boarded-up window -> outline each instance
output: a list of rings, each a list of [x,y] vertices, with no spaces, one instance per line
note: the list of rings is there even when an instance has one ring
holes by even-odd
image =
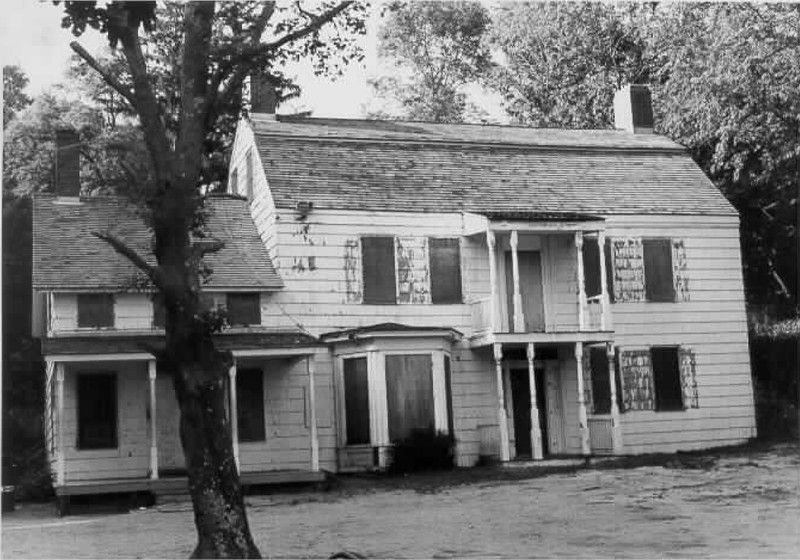
[[[685,408],[698,408],[699,404],[698,391],[696,379],[696,361],[694,353],[690,350],[682,347],[679,351],[681,385],[683,394],[683,401]]]
[[[652,347],[650,350],[651,356],[655,389],[655,409],[661,411],[672,410],[680,410],[684,408],[678,352],[678,347]]]
[[[113,294],[78,294],[77,298],[78,312],[78,327],[83,328],[114,327],[114,298]]]
[[[462,304],[462,286],[460,260],[460,244],[458,239],[447,239],[429,238],[429,245],[431,289],[431,299],[433,304]]]
[[[259,293],[227,293],[226,300],[228,323],[232,326],[260,325],[261,321],[260,304],[260,297]]]
[[[109,449],[117,447],[117,380],[115,374],[81,374],[77,376],[78,424],[78,436],[77,445],[78,449]]]
[[[245,169],[246,176],[245,180],[245,184],[246,194],[247,199],[252,201],[253,197],[254,190],[253,177],[253,159],[252,150],[248,150],[246,154]]]
[[[670,239],[644,239],[643,246],[646,296],[648,301],[659,302],[674,302],[674,293],[672,259],[672,247]]]
[[[229,192],[232,194],[238,194],[238,187],[239,189],[238,180],[238,169],[234,169],[231,173],[230,179]]]
[[[265,422],[263,371],[259,369],[239,369],[236,378],[237,404],[237,421],[239,442],[250,442],[265,441],[266,437]]]
[[[582,250],[584,266],[584,283],[585,293],[587,297],[593,297],[601,294],[601,280],[600,257],[599,245],[597,238],[584,238]]]
[[[431,303],[431,285],[429,272],[428,241],[425,237],[397,237],[395,245],[397,285],[396,287],[397,303],[424,304]]]
[[[605,244],[605,250],[604,254],[606,270],[606,283],[607,281],[606,289],[610,303],[615,303],[614,290],[614,276],[613,253],[612,239],[606,239]]]
[[[684,302],[689,300],[689,284],[687,268],[687,261],[685,245],[683,239],[672,239],[672,257],[674,284],[675,301]]]
[[[655,405],[653,386],[653,376],[650,352],[646,350],[635,350],[633,351],[621,351],[619,355],[619,368],[622,381],[624,410],[653,410]]]
[[[344,382],[346,441],[348,445],[370,444],[370,421],[367,360],[364,356],[357,358],[351,358],[343,360],[343,370]]]
[[[435,427],[431,354],[420,355],[388,355],[385,362],[389,431],[390,442],[396,442],[408,437],[416,430],[432,431]]]
[[[164,328],[166,324],[166,313],[163,295],[158,293],[152,295],[151,299],[153,308],[153,327],[158,328]]]
[[[361,239],[362,255],[363,281],[363,303],[368,304],[391,304],[396,303],[395,266],[394,251],[394,237],[365,237]]]
[[[629,302],[638,302],[645,301],[644,268],[642,243],[640,239],[614,239],[612,245],[612,266],[609,271],[613,276],[613,301],[618,303]]]

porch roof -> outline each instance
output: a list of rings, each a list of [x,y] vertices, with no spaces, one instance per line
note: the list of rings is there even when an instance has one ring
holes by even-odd
[[[165,345],[165,337],[161,335],[124,335],[120,336],[78,336],[49,338],[42,340],[42,353],[45,357],[61,356],[91,355],[95,356],[151,353],[163,350]],[[214,339],[218,349],[231,351],[236,355],[239,351],[250,355],[254,352],[265,352],[271,350],[284,350],[309,349],[321,345],[314,336],[299,332],[263,332],[261,333],[222,333],[215,335]]]
[[[423,326],[414,326],[397,323],[387,322],[330,332],[320,335],[320,340],[324,342],[332,342],[344,339],[355,340],[353,339],[380,336],[388,337],[393,336],[443,336],[457,338],[462,336],[461,332],[451,327]]]

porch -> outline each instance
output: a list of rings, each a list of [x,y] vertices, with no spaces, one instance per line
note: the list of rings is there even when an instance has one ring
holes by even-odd
[[[554,344],[558,343],[608,341],[613,340],[613,326],[609,299],[604,224],[602,218],[591,216],[546,216],[544,220],[538,213],[515,212],[511,214],[473,215],[465,220],[464,234],[474,248],[475,276],[488,276],[488,282],[473,282],[479,287],[470,300],[472,324],[469,346],[478,347],[501,343],[523,344],[528,342]]]

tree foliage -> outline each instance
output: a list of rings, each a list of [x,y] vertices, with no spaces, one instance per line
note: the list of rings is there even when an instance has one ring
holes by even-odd
[[[464,86],[477,82],[491,65],[491,56],[486,38],[490,23],[489,12],[483,5],[473,2],[417,2],[395,1],[386,7],[388,15],[379,35],[379,54],[394,63],[392,74],[376,79],[373,85],[380,96],[397,100],[400,104],[405,118],[438,122],[457,122],[463,120],[469,108]]]
[[[16,113],[31,103],[31,99],[24,91],[28,84],[29,80],[23,71],[18,66],[12,65],[7,65],[3,67],[3,127],[7,127],[9,123]]]

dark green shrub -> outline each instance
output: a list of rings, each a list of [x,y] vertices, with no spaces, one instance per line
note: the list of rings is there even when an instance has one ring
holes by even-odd
[[[409,437],[396,443],[393,450],[390,472],[397,473],[404,473],[431,470],[446,470],[454,467],[454,458],[455,438],[451,435],[441,432],[436,432],[432,430],[414,430]]]

